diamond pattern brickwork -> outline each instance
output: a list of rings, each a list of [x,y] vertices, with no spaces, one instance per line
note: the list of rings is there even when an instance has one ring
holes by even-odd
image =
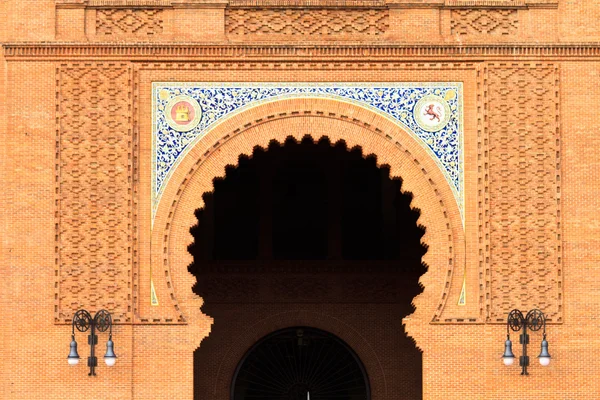
[[[99,8],[96,12],[96,34],[105,36],[118,35],[134,35],[151,36],[162,33],[163,29],[163,9],[127,9],[123,8],[107,9]]]
[[[518,11],[514,9],[455,9],[451,10],[451,19],[450,23],[452,35],[470,35],[485,34],[506,36],[516,33],[519,27]]]
[[[490,250],[490,259],[487,272],[489,293],[488,322],[505,322],[508,312],[514,308],[525,310],[540,308],[552,322],[562,322],[562,278],[560,232],[560,138],[558,128],[558,80],[555,66],[538,64],[490,65],[487,72],[488,96],[486,110],[488,116],[489,152]]]
[[[271,34],[290,36],[331,36],[354,35],[376,36],[384,34],[389,26],[388,18],[389,14],[387,10],[380,9],[253,9],[239,8],[241,9],[228,9],[226,13],[226,32],[231,35],[273,35]]]
[[[76,310],[83,307],[91,311],[105,309],[112,313],[116,322],[130,321],[132,254],[132,133],[130,121],[130,71],[127,65],[90,64],[86,65],[62,65],[57,72],[58,129],[57,144],[57,222],[56,227],[57,275],[56,322],[68,322]]]

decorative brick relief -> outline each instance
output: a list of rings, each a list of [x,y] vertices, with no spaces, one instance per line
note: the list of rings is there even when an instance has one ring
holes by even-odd
[[[487,73],[487,95],[486,110],[488,118],[489,158],[489,183],[485,191],[489,191],[490,257],[486,271],[489,301],[488,306],[488,322],[505,322],[508,312],[514,308],[525,310],[540,308],[552,322],[562,322],[562,280],[560,218],[560,140],[558,120],[558,75],[555,66],[543,64],[498,64],[489,66]]]
[[[447,7],[474,8],[529,8],[539,8],[554,9],[558,7],[558,0],[445,0],[444,5]]]
[[[101,8],[96,10],[96,35],[137,35],[150,36],[162,33],[163,29],[163,9],[129,9],[125,8],[103,9]]]
[[[116,322],[131,322],[131,286],[133,234],[132,221],[133,140],[130,119],[130,70],[126,64],[61,65],[57,72],[57,102],[58,120],[56,180],[57,186],[56,236],[57,268],[56,322],[68,322],[76,310],[83,307],[89,310],[105,309],[112,313]]]
[[[274,34],[290,36],[321,36],[354,35],[379,36],[386,32],[389,26],[388,19],[389,15],[388,10],[382,9],[273,9],[256,9],[236,8],[226,10],[226,32],[231,35],[259,35]]]
[[[518,12],[514,9],[453,9],[451,12],[451,19],[450,23],[451,29],[451,34],[456,35],[488,34],[493,35],[508,35],[515,34],[519,27]]]
[[[345,8],[368,7],[386,7],[386,0],[229,0],[228,5],[231,7],[284,7],[309,8],[314,7],[318,8],[329,7]]]
[[[354,68],[362,68],[366,59],[379,61],[370,64],[369,68],[377,70],[385,70],[402,62],[412,62],[414,57],[419,57],[424,60],[438,60],[455,64],[457,58],[472,59],[486,59],[523,57],[532,58],[573,57],[586,60],[594,60],[600,56],[600,45],[593,43],[524,44],[489,43],[484,46],[477,43],[448,43],[435,45],[429,44],[384,44],[364,43],[359,46],[355,44],[323,44],[318,46],[300,41],[292,45],[275,47],[271,44],[257,44],[250,46],[240,43],[219,45],[187,43],[183,44],[123,43],[99,43],[95,44],[83,43],[3,43],[4,57],[12,61],[49,60],[72,58],[89,58],[113,60],[123,58],[135,58],[146,63],[151,62],[171,62],[175,58],[184,58],[188,61],[210,65],[220,64],[224,68],[247,68],[242,60],[262,58],[266,61],[259,63],[273,69],[289,68],[322,68],[340,69],[339,62]],[[215,63],[217,57],[221,62]]]

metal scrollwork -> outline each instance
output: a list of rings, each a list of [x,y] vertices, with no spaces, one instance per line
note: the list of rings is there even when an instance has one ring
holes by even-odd
[[[95,354],[95,347],[98,341],[96,330],[100,332],[105,332],[110,329],[107,345],[107,353],[104,358],[108,366],[113,366],[115,361],[116,357],[113,350],[112,333],[112,318],[110,313],[105,310],[101,310],[96,313],[94,317],[86,310],[81,309],[74,314],[72,322],[72,333],[71,350],[68,358],[69,364],[74,365],[78,363],[79,357],[77,350],[77,344],[75,340],[75,328],[80,332],[85,332],[90,331],[88,342],[90,345],[90,357],[88,357],[88,365],[90,368],[89,376],[95,376],[95,369],[97,365],[97,358]]]
[[[525,319],[521,311],[515,309],[510,312],[508,316],[508,326],[509,326],[511,330],[516,331],[514,332],[521,330],[525,321]]]
[[[534,310],[529,311],[526,317],[527,324],[529,328],[533,331],[538,331],[543,327],[545,326],[545,317],[543,313],[539,310],[538,309],[534,309]]]
[[[514,309],[509,313],[507,320],[507,339],[505,343],[505,352],[503,356],[506,365],[511,365],[514,358],[512,351],[512,343],[510,340],[510,330],[515,332],[523,330],[518,340],[523,347],[523,352],[519,359],[519,364],[522,368],[521,375],[528,375],[527,369],[530,363],[527,351],[527,346],[529,343],[529,337],[528,330],[535,332],[543,329],[543,333],[542,352],[539,357],[541,365],[548,365],[550,357],[547,351],[546,330],[546,318],[542,311],[538,309],[529,310],[525,317],[520,310]]]
[[[83,332],[88,331],[92,323],[92,318],[88,311],[82,310],[78,310],[75,314],[73,318],[73,325],[78,331]]]
[[[105,310],[102,310],[97,313],[95,317],[96,325],[98,331],[103,332],[104,332],[109,329],[109,328],[112,324],[112,320],[111,316],[109,312]]]

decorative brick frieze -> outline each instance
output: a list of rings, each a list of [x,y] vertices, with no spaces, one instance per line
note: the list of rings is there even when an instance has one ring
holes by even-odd
[[[516,34],[519,27],[518,11],[514,9],[453,9],[450,13],[451,17],[450,26],[452,35],[465,35],[478,34],[501,35],[503,36]]]
[[[126,7],[130,8],[141,7],[147,8],[152,7],[168,7],[172,5],[173,1],[169,0],[88,0],[86,4],[90,7],[106,7],[110,8],[121,7]]]
[[[378,45],[372,44],[344,44],[312,46],[299,43],[280,45],[276,44],[264,45],[241,44],[225,45],[141,43],[131,44],[83,44],[12,43],[3,45],[5,58],[13,60],[83,58],[102,58],[153,61],[158,60],[213,60],[217,57],[228,62],[232,60],[239,61],[241,56],[248,60],[259,60],[263,62],[266,56],[273,62],[284,60],[294,60],[300,62],[329,60],[354,62],[358,59],[373,61],[397,62],[401,60],[410,60],[416,57],[423,59],[441,59],[455,60],[456,56],[465,60],[493,58],[510,59],[521,57],[542,59],[559,57],[568,59],[575,58],[593,59],[600,56],[600,45],[592,43],[562,44],[433,44],[429,45],[413,44]]]
[[[490,257],[486,267],[488,298],[488,321],[505,323],[508,312],[515,308],[523,310],[540,308],[551,322],[562,322],[562,280],[560,210],[560,138],[558,120],[558,76],[556,66],[545,64],[493,64],[488,67],[486,76],[487,84],[487,136],[489,143],[489,181],[485,190],[489,195],[489,215]]]
[[[90,310],[106,309],[112,314],[115,322],[131,322],[131,280],[133,260],[133,243],[134,231],[132,219],[133,143],[130,116],[130,68],[125,64],[98,64],[62,65],[57,71],[57,104],[58,118],[56,152],[56,303],[55,315],[56,322],[68,322],[76,310],[83,308]]]
[[[557,8],[558,4],[558,0],[445,0],[444,6],[447,8],[504,8],[502,9],[510,8],[514,9],[519,8]]]
[[[385,0],[230,0],[228,6],[231,8],[241,7],[248,8],[268,8],[272,7],[279,8],[349,8],[365,7],[369,8],[376,7],[386,7],[386,4]]]
[[[147,8],[157,8],[185,6],[201,6],[207,3],[207,1],[201,0],[56,0],[56,8],[128,8],[132,9]]]
[[[138,9],[118,8],[102,9],[96,10],[96,35],[101,36],[109,36],[126,34],[131,35],[151,36],[162,33],[164,28],[163,13],[163,9]]]
[[[229,0],[228,7],[233,8],[237,7],[252,8],[267,8],[271,7],[280,8],[349,8],[365,7],[369,8],[376,7],[385,7],[387,3],[383,0]]]
[[[446,0],[445,5],[447,7],[474,8],[480,8],[485,7],[489,8],[498,7],[504,8],[511,7],[526,7],[527,0]]]
[[[333,9],[321,8],[313,9],[263,8],[257,9],[239,8],[235,8],[226,10],[225,26],[227,35],[272,35],[295,36],[342,36],[347,35],[378,36],[384,34],[389,26],[389,12],[385,9]]]
[[[196,40],[221,40],[223,36],[224,19],[222,10],[227,6],[227,0],[56,0],[56,39],[72,42],[99,41],[139,41],[139,39],[151,39],[183,41]],[[190,28],[200,24],[204,27],[201,29]],[[216,13],[211,10],[221,10]]]

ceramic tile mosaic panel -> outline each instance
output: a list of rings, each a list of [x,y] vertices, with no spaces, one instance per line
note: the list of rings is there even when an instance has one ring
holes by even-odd
[[[287,98],[301,98],[314,97],[327,98],[354,104],[371,110],[391,120],[414,137],[437,163],[451,187],[462,215],[463,211],[462,102],[462,82],[396,83],[248,83],[156,82],[153,87],[152,217],[153,221],[163,191],[172,173],[187,153],[206,133],[229,117],[265,102],[272,102]]]

